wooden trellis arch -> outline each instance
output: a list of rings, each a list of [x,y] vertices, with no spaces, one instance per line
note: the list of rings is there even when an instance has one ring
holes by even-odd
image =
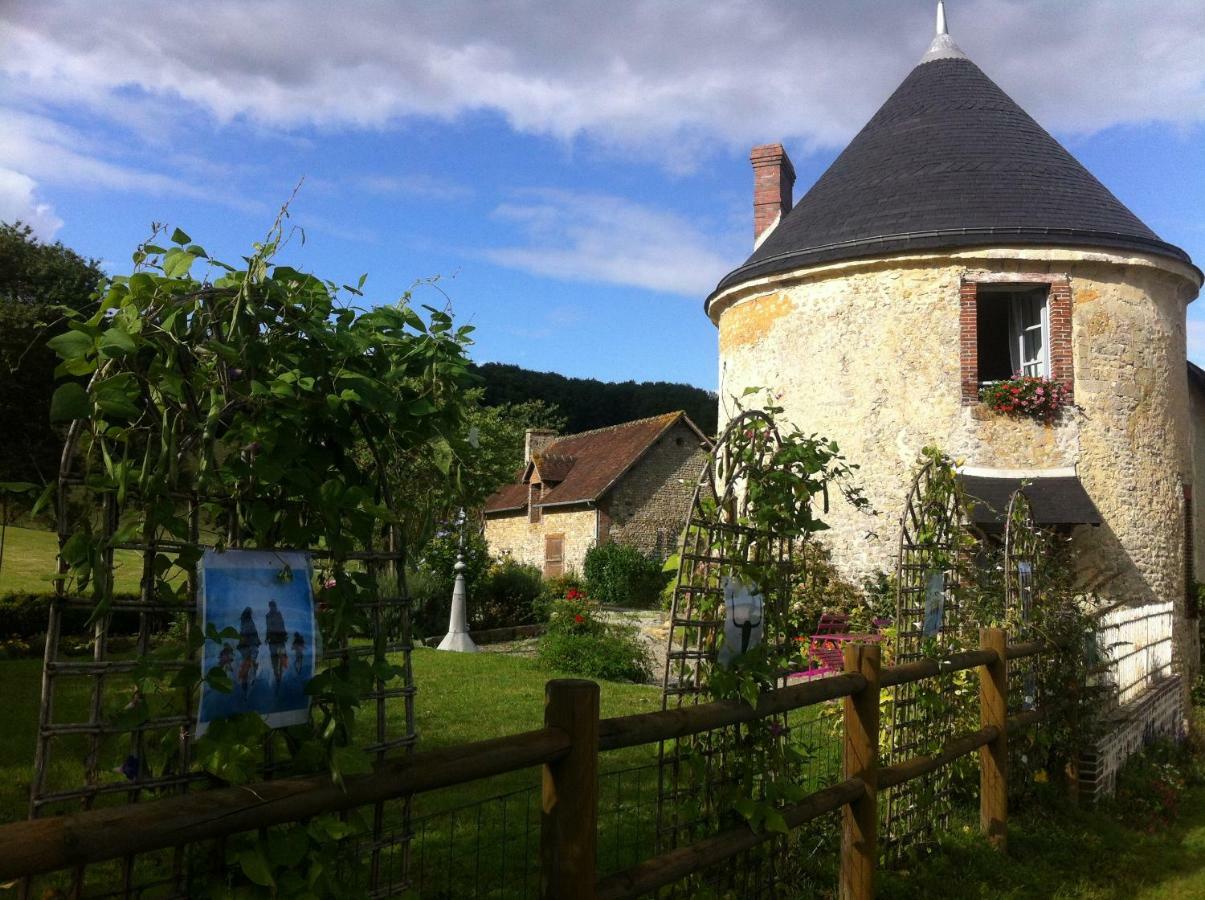
[[[197,691],[185,676],[168,690],[166,712],[127,721],[123,714],[140,698],[139,675],[149,665],[161,672],[183,672],[200,662],[196,623],[198,566],[202,551],[215,547],[309,552],[320,584],[331,574],[334,556],[328,546],[278,547],[255,543],[245,514],[255,490],[215,497],[190,488],[189,467],[207,434],[203,420],[171,436],[181,477],[172,491],[152,498],[106,490],[99,510],[90,505],[97,494],[84,490],[91,473],[79,469],[94,420],[76,419],[70,427],[62,457],[57,488],[57,523],[60,545],[59,574],[48,620],[34,771],[30,789],[30,818],[156,798],[205,788],[213,780],[194,765]],[[341,572],[354,582],[359,624],[342,643],[322,642],[322,668],[387,654],[400,654],[402,673],[378,673],[361,701],[368,727],[358,730],[354,744],[379,761],[389,752],[410,752],[416,740],[409,609],[405,592],[403,539],[399,525],[380,517],[373,528],[373,540],[339,555]],[[76,870],[69,886],[73,896],[142,896],[148,891],[186,897],[192,866],[212,867],[211,859],[179,849],[124,859],[118,869],[107,865]],[[375,803],[367,812],[368,831],[350,838],[365,864],[365,883],[353,887],[366,897],[394,896],[404,891],[410,839],[410,800]],[[83,522],[99,538],[94,593],[83,597],[68,581],[70,541]],[[145,530],[132,534],[123,525],[143,503],[173,503],[189,523],[183,533]],[[63,633],[63,617],[98,608],[105,610],[94,618],[86,657],[80,658]],[[279,729],[265,738],[258,772],[266,779],[278,771],[290,737]],[[172,620],[179,626],[178,641],[191,649],[187,657],[158,658],[154,638]],[[138,566],[141,587],[135,598],[115,594],[113,574],[119,564]],[[394,504],[378,453],[364,457],[382,509]],[[133,642],[115,640],[114,620],[123,620],[134,629]],[[287,514],[314,515],[300,500],[292,511],[278,492],[271,497]],[[166,753],[168,761],[153,766],[148,759]],[[387,714],[387,702],[402,704]]]
[[[894,663],[900,665],[926,658],[940,657],[961,648],[973,623],[965,621],[961,595],[961,579],[970,540],[966,520],[964,496],[952,461],[940,453],[929,452],[911,484],[901,519],[897,569]],[[935,753],[952,732],[954,695],[952,683],[936,689],[931,683],[914,683],[895,687],[890,694],[890,724],[883,752],[888,765],[922,754]],[[925,842],[947,825],[951,808],[950,770],[946,767],[887,791],[884,805],[883,848],[890,860]]]
[[[763,642],[784,647],[791,641],[788,616],[792,588],[805,576],[800,542],[748,526],[748,482],[782,442],[773,420],[758,410],[744,412],[729,422],[698,478],[680,545],[680,561],[673,597],[666,664],[663,674],[663,709],[706,702],[708,676],[716,662],[724,625],[724,592],[727,579],[738,576],[744,565],[756,560],[760,570],[773,572],[772,583],[756,585],[763,598]],[[658,851],[688,845],[703,835],[715,833],[732,813],[716,802],[736,760],[741,725],[664,743],[659,747]],[[768,895],[781,876],[779,872],[785,854],[786,840],[775,840],[741,857],[739,862],[714,875],[717,885],[745,897]],[[784,671],[774,681],[775,686],[785,686],[788,673]],[[748,436],[759,435],[750,450]]]

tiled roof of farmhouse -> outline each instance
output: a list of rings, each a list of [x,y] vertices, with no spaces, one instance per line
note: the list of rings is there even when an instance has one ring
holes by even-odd
[[[938,33],[928,53],[832,164],[743,265],[722,279],[715,293],[749,280],[820,263],[913,252],[995,245],[1029,245],[1136,250],[1192,264],[1186,252],[1163,241],[970,60],[946,34],[943,12],[939,10]]]
[[[534,456],[534,468],[544,480],[546,488],[539,505],[543,507],[599,500],[656,443],[657,439],[681,420],[698,435],[700,442],[706,442],[706,438],[684,412],[678,411],[558,438]],[[528,465],[520,477],[522,482],[503,486],[485,502],[484,512],[493,513],[527,508],[528,485],[533,473],[533,465]]]

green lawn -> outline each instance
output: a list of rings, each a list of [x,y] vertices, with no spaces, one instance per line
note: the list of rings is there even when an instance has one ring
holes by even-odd
[[[542,723],[544,683],[556,674],[547,672],[530,659],[493,653],[469,655],[446,653],[420,647],[412,655],[417,686],[416,717],[422,750],[505,735],[539,727]],[[0,683],[7,712],[0,733],[0,822],[24,818],[35,743],[40,692],[41,658],[0,662]],[[655,710],[660,706],[660,691],[649,686],[603,682],[600,711],[603,717]],[[56,693],[55,721],[79,721],[86,718],[87,690],[85,682],[60,680],[63,689]],[[607,755],[606,764],[613,766],[631,765],[652,759],[648,749],[640,748]],[[505,790],[538,781],[534,771],[499,780],[490,789]],[[66,784],[79,766],[76,760],[61,752],[53,761],[62,768],[56,781]],[[482,795],[480,784],[444,794],[441,799],[449,804]],[[390,715],[401,715],[400,700]]]
[[[53,531],[37,530],[9,525],[4,531],[4,546],[3,559],[0,565],[0,595],[16,592],[48,592],[53,589],[51,579],[56,570],[57,536]],[[117,551],[115,571],[116,591],[123,593],[136,593],[139,589],[141,568],[138,554],[132,551]]]
[[[910,871],[884,876],[879,894],[885,900],[909,900],[941,896],[956,896],[970,900],[994,898],[1059,898],[1063,900],[1131,900],[1182,900],[1205,897],[1205,786],[1195,786],[1184,793],[1179,819],[1169,830],[1147,835],[1124,824],[1124,811],[1086,807],[1077,809],[1055,803],[1042,810],[1024,811],[1010,822],[1007,855],[990,850],[969,824],[952,834],[934,855]]]

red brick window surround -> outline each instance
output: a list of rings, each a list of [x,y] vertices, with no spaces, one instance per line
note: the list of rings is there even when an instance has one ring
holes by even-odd
[[[992,274],[963,277],[960,287],[960,349],[961,399],[964,406],[978,404],[980,387],[978,326],[981,295],[985,289],[1047,287],[1048,332],[1045,336],[1051,379],[1062,383],[1070,395],[1073,389],[1073,372],[1071,334],[1072,304],[1070,281],[1066,275],[1024,274]]]

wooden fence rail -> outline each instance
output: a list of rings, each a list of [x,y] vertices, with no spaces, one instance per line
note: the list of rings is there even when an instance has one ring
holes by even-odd
[[[1039,642],[1008,646],[1003,630],[983,629],[980,649],[880,670],[878,645],[847,646],[844,674],[790,686],[762,696],[756,707],[735,700],[599,720],[597,684],[585,680],[552,680],[546,685],[545,728],[506,737],[419,753],[378,765],[371,775],[348,777],[341,788],[324,776],[285,778],[253,785],[208,790],[148,802],[0,826],[0,882],[56,871],[255,830],[542,765],[541,896],[547,900],[623,900],[673,883],[771,838],[743,826],[653,858],[599,881],[596,876],[598,753],[666,740],[747,722],[839,698],[845,702],[844,781],[813,793],[782,811],[790,829],[842,809],[840,895],[853,900],[873,897],[877,859],[877,792],[933,771],[965,755],[980,751],[982,828],[994,845],[1003,848],[1007,813],[1007,733],[1036,723],[1042,712],[1033,710],[1006,720],[1007,661],[1044,652]],[[974,668],[980,671],[981,730],[949,739],[939,754],[914,758],[890,767],[878,766],[880,689]]]

